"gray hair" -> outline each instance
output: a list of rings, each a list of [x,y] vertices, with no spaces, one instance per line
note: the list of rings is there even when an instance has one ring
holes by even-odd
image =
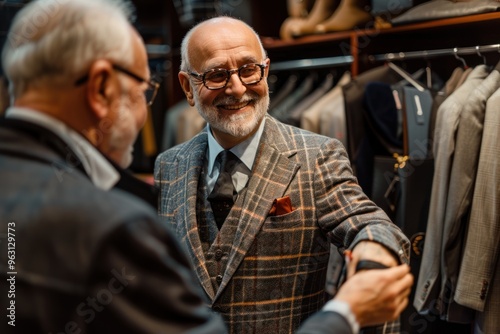
[[[181,43],[181,60],[180,71],[187,71],[191,69],[190,61],[189,60],[188,49],[189,43],[193,34],[197,29],[197,28],[205,23],[209,22],[225,20],[231,20],[238,21],[244,24],[249,30],[253,32],[260,45],[263,59],[267,58],[267,54],[263,46],[260,38],[256,31],[249,25],[243,21],[227,16],[220,16],[203,21],[199,23],[190,29],[184,37]]]
[[[10,28],[2,54],[2,62],[5,73],[10,82],[10,92],[13,97],[17,97],[24,93],[30,84],[35,84],[48,81],[53,82],[67,83],[68,79],[75,80],[77,75],[84,75],[93,61],[104,58],[120,62],[125,66],[132,63],[132,39],[129,29],[130,24],[134,19],[134,8],[128,0],[37,0],[26,5],[16,16]]]

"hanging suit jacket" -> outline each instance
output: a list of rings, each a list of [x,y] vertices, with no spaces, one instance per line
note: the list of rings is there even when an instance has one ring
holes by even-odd
[[[483,82],[488,74],[487,68],[483,65],[478,65],[470,74],[462,85],[454,91],[452,95],[444,101],[438,111],[435,130],[433,151],[435,159],[435,165],[428,220],[422,262],[417,284],[414,304],[416,309],[423,313],[437,313],[445,320],[448,316],[448,306],[450,302],[450,291],[455,289],[450,284],[448,260],[445,256],[458,256],[456,252],[460,252],[460,248],[455,248],[455,252],[450,253],[449,240],[456,240],[457,233],[453,223],[444,223],[448,208],[448,203],[452,204],[454,194],[450,192],[451,175],[455,152],[459,149],[468,149],[456,147],[456,133],[459,126],[459,122],[464,106],[468,103],[474,105],[480,101],[485,101],[486,96],[490,97],[491,93],[485,95],[481,93],[472,98],[474,102],[467,100],[472,96],[472,92]],[[491,87],[496,86],[496,79],[486,83],[486,90],[491,91]],[[467,315],[467,310],[461,310],[458,307],[457,312]],[[462,317],[461,321],[467,322],[471,319]],[[456,272],[451,269],[455,276],[456,282]],[[476,104],[480,108],[480,103]]]
[[[374,240],[386,246],[403,262],[408,263],[409,241],[386,215],[363,194],[354,177],[344,148],[337,140],[317,135],[279,122],[270,116],[266,116],[266,123],[245,195],[238,198],[214,242],[207,250],[201,242],[197,209],[198,183],[203,182],[203,168],[208,146],[206,129],[189,141],[163,153],[158,157],[155,168],[155,181],[160,190],[159,214],[177,233],[194,265],[196,273],[210,306],[222,314],[231,333],[292,333],[305,318],[322,307],[325,302],[325,282],[331,241],[342,251],[362,240]],[[269,215],[275,199],[290,197],[293,211],[277,216]]]
[[[342,86],[345,106],[346,124],[348,130],[347,137],[347,144],[346,148],[354,170],[357,176],[358,162],[358,158],[360,154],[360,147],[363,141],[366,140],[366,130],[365,117],[366,113],[364,103],[364,97],[366,85],[371,82],[377,81],[389,84],[393,84],[401,81],[401,76],[387,66],[380,66],[373,69],[366,71],[354,78],[348,83]]]
[[[459,274],[455,296],[455,302],[479,312],[475,318],[484,333],[496,333],[500,327],[500,297],[500,257],[500,163],[498,156],[500,149],[500,138],[499,134],[500,124],[500,90],[497,90],[487,101],[477,172],[473,193],[470,216],[467,229],[463,256]]]
[[[456,148],[450,178],[449,194],[447,200],[444,224],[443,243],[444,274],[442,284],[442,291],[450,289],[452,300],[447,301],[448,310],[445,316],[447,321],[460,322],[463,317],[460,311],[455,312],[457,303],[453,300],[464,246],[463,242],[469,216],[479,157],[486,106],[486,102],[490,97],[500,86],[500,73],[496,68],[488,76],[470,95],[462,111],[456,138]]]
[[[345,108],[344,97],[342,91],[342,86],[346,84],[350,81],[350,73],[346,72],[340,79],[335,88],[330,91],[325,97],[320,106],[317,107],[317,117],[319,124],[319,133],[329,137],[338,139],[347,148],[347,130]],[[317,104],[320,104],[319,100]],[[314,116],[314,114],[310,116]]]
[[[452,73],[446,83],[436,94],[433,100],[431,117],[430,121],[429,130],[429,138],[432,143],[433,138],[437,112],[441,104],[451,95],[453,91],[461,85],[461,79],[464,75],[464,70],[460,67],[456,67]],[[470,67],[468,70],[472,70]]]
[[[322,124],[321,118],[321,114],[331,110],[331,113],[337,112],[341,116],[337,117],[342,121],[338,127],[345,129],[343,133],[344,137],[342,141],[346,147],[347,142],[345,138],[346,135],[345,130],[346,126],[344,104],[342,89],[341,87],[349,82],[351,78],[350,72],[345,72],[334,87],[309,108],[302,113],[300,121],[300,127],[306,130],[317,133],[325,134],[320,132]],[[330,137],[339,139],[337,136],[331,136]]]

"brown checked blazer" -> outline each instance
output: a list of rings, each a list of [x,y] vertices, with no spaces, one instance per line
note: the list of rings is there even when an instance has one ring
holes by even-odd
[[[342,251],[353,246],[361,240],[373,240],[384,244],[403,262],[408,262],[409,242],[402,232],[388,218],[385,213],[365,196],[353,175],[345,149],[339,141],[280,123],[270,116],[266,116],[265,127],[245,194],[239,197],[212,245],[208,249],[201,243],[196,203],[199,184],[204,182],[202,175],[207,146],[207,134],[205,129],[192,139],[161,154],[156,161],[155,180],[160,189],[159,213],[167,225],[173,227],[192,261],[200,283],[206,295],[208,304],[222,315],[231,333],[292,333],[305,318],[322,307],[325,301],[325,282],[331,241]],[[279,215],[269,216],[274,200],[289,196],[294,211]]]

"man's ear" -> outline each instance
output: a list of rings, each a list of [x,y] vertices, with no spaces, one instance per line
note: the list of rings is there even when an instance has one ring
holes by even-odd
[[[112,64],[106,60],[96,60],[90,67],[88,76],[87,91],[86,93],[88,102],[91,108],[99,119],[101,119],[107,116],[110,108],[113,101],[113,97],[120,93],[116,91],[116,85],[113,85],[111,80],[113,69]]]
[[[270,59],[268,58],[266,58],[265,62],[264,62],[267,66],[264,71],[264,78],[267,78],[269,74],[270,64]]]
[[[193,94],[193,89],[190,83],[189,76],[190,75],[185,72],[181,71],[178,74],[178,78],[181,86],[186,96],[188,102],[190,106],[194,106],[195,104]]]

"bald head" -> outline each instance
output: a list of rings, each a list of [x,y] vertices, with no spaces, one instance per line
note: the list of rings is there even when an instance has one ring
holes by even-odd
[[[203,54],[206,45],[215,42],[221,44],[230,41],[234,44],[247,45],[253,45],[261,51],[262,60],[267,57],[259,36],[254,29],[244,22],[234,18],[222,16],[206,20],[193,27],[185,36],[181,45],[181,65],[180,69],[184,71],[192,69],[193,56],[201,56],[201,58],[205,58]]]

